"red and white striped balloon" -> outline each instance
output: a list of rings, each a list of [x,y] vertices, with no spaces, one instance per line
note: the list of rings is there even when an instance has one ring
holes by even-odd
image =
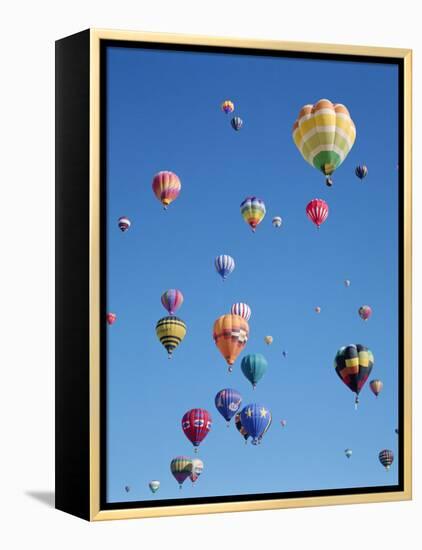
[[[243,318],[248,322],[251,316],[251,310],[247,303],[234,303],[231,307],[231,314],[236,315],[238,315]]]
[[[319,228],[321,224],[325,222],[328,216],[329,210],[328,204],[324,200],[320,199],[314,199],[309,202],[306,208],[306,213],[309,219]]]

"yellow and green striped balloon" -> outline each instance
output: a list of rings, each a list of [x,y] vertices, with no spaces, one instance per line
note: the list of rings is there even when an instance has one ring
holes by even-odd
[[[156,333],[158,338],[167,351],[170,359],[174,350],[179,345],[186,335],[186,324],[179,318],[175,316],[168,316],[158,320],[156,327]]]
[[[353,146],[356,136],[356,130],[347,108],[341,104],[334,104],[326,99],[322,99],[313,105],[308,104],[302,107],[293,127],[293,140],[305,160],[314,167],[324,173],[328,178],[344,160]]]

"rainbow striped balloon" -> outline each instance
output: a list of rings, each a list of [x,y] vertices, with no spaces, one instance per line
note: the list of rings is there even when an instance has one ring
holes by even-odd
[[[313,105],[309,104],[302,107],[294,124],[292,133],[294,142],[305,160],[314,167],[322,172],[329,177],[344,160],[354,144],[356,136],[356,129],[347,108],[341,104],[335,104],[327,99],[322,99]]]
[[[254,196],[249,196],[251,197],[246,197],[244,201],[240,204],[241,214],[244,220],[251,228],[254,233],[257,226],[264,218],[266,213],[266,209],[264,201]]]

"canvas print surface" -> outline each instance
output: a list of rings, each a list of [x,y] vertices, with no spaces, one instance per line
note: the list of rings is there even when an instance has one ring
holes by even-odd
[[[105,229],[106,281],[104,319],[106,398],[105,501],[109,504],[244,496],[397,487],[400,467],[398,449],[400,357],[399,340],[399,70],[396,64],[360,62],[109,46],[105,53],[104,107],[106,160]]]

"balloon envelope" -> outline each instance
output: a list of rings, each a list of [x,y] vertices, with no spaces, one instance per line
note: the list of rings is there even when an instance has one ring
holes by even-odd
[[[385,449],[379,452],[379,460],[382,465],[388,470],[392,464],[394,460],[394,456],[393,451],[392,451],[388,449]]]
[[[156,480],[154,480],[149,482],[149,487],[152,493],[156,493],[160,487],[160,481]]]
[[[173,352],[182,341],[186,334],[186,324],[180,318],[173,316],[168,316],[163,318],[162,318],[157,322],[156,329],[156,333],[159,340],[168,352],[169,358],[171,357]]]
[[[328,216],[329,210],[328,204],[324,200],[320,199],[314,199],[309,202],[306,208],[306,213],[309,219],[319,228],[326,220]]]
[[[247,321],[238,315],[228,314],[220,317],[215,321],[213,329],[213,338],[221,354],[222,354],[229,366],[229,371],[231,372],[233,364],[240,353],[244,348],[247,342],[249,334],[249,326]]]
[[[370,381],[370,388],[372,392],[373,392],[375,396],[378,396],[381,391],[382,391],[383,387],[383,383],[382,381],[378,379],[373,379],[375,380]]]
[[[227,255],[220,255],[215,258],[215,267],[220,276],[224,279],[234,271],[235,267],[235,261],[231,256]]]
[[[247,303],[234,303],[231,307],[231,313],[234,315],[238,315],[243,318],[248,322],[251,316],[251,310]]]
[[[207,410],[200,408],[195,408],[186,412],[183,417],[181,422],[183,431],[185,435],[193,445],[196,448],[208,434],[212,425],[212,418]]]
[[[360,307],[358,311],[360,317],[365,321],[367,321],[372,315],[372,309],[371,307],[367,305],[364,305]]]
[[[236,131],[238,131],[242,128],[243,124],[243,120],[239,117],[237,116],[233,118],[232,117],[231,124],[232,128]]]
[[[358,403],[358,396],[365,383],[369,376],[374,364],[374,357],[371,351],[366,347],[360,344],[351,344],[340,348],[337,353],[334,362],[335,369],[339,377],[350,390],[356,394],[356,398],[355,402]]]
[[[365,178],[368,172],[368,169],[366,165],[358,165],[355,170],[355,173],[358,178],[362,180],[363,179]]]
[[[153,191],[156,197],[163,205],[165,209],[179,196],[181,189],[181,183],[179,177],[174,173],[170,171],[161,171],[156,174],[153,179],[152,186]]]
[[[183,456],[178,456],[173,459],[170,464],[170,468],[171,472],[174,477],[178,482],[181,488],[184,481],[191,475],[192,471],[192,461],[189,457]]]
[[[114,324],[115,320],[116,322],[117,317],[115,313],[110,312],[106,314],[107,323],[110,325]]]
[[[121,217],[120,217],[118,221],[118,225],[119,229],[123,232],[127,231],[130,227],[131,226],[131,222],[128,217],[123,216]]]
[[[235,416],[235,420],[234,418],[236,428],[241,435],[242,435],[246,443],[249,436],[249,435],[245,429],[242,425],[241,421],[241,417],[240,413],[237,413]]]
[[[249,196],[251,197],[246,197],[240,206],[242,216],[245,222],[251,227],[252,231],[255,231],[257,226],[259,225],[265,216],[266,212],[266,209],[264,201],[254,196]]]
[[[279,228],[282,224],[282,218],[278,216],[274,217],[273,217],[272,221],[272,225],[277,228]]]
[[[177,289],[169,289],[164,292],[161,297],[161,302],[164,307],[170,315],[174,315],[175,313],[183,303],[184,299],[183,295],[181,291]]]
[[[237,413],[241,405],[242,400],[242,396],[237,390],[230,388],[225,388],[217,393],[215,397],[215,406],[219,412],[227,422],[230,422],[231,418]]]
[[[257,444],[259,439],[264,433],[269,423],[271,423],[271,414],[268,408],[261,404],[251,403],[242,408],[240,419],[242,424],[246,431],[252,438],[252,443]]]
[[[241,369],[244,375],[251,383],[254,388],[258,382],[264,375],[268,367],[268,363],[264,356],[258,353],[259,354],[250,354],[243,357],[241,364]]]
[[[224,113],[229,114],[227,113],[232,113],[234,110],[234,103],[230,100],[226,100],[222,102],[221,107]]]
[[[200,459],[196,458],[192,460],[192,472],[190,476],[191,481],[194,483],[198,478],[201,474],[203,472],[204,464]]]

